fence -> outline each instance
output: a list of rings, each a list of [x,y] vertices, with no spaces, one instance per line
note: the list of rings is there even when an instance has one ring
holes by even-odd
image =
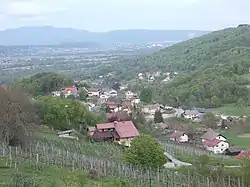
[[[15,167],[20,160],[28,162],[32,164],[38,165],[42,164],[55,166],[65,168],[69,168],[74,171],[84,171],[88,172],[93,171],[97,171],[99,176],[120,179],[128,179],[133,182],[134,186],[140,186],[171,187],[244,187],[243,183],[241,179],[228,176],[215,176],[205,177],[198,174],[190,173],[185,174],[178,171],[167,169],[158,170],[158,171],[148,169],[146,170],[142,168],[129,165],[118,161],[114,161],[106,159],[101,159],[67,151],[66,149],[56,147],[55,145],[45,144],[37,142],[29,145],[27,149],[23,150],[19,148],[5,147],[4,145],[0,146],[0,156],[7,158],[7,164],[13,167]]]

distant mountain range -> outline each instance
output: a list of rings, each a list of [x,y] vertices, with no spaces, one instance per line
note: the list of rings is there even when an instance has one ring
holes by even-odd
[[[208,33],[208,31],[186,30],[148,30],[144,29],[138,30],[118,30],[107,32],[91,32],[84,30],[68,28],[57,28],[49,26],[43,27],[23,27],[15,29],[9,29],[0,31],[0,45],[53,45],[69,43],[78,43],[84,42],[94,44],[92,43],[105,44],[135,43],[163,42],[165,41],[172,42],[176,42],[186,40],[191,38],[200,36]]]

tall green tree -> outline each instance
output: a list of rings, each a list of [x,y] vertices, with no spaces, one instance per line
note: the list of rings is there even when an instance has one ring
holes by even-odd
[[[162,114],[160,110],[156,110],[154,116],[154,122],[156,123],[160,123],[164,122],[164,120]]]
[[[88,110],[84,105],[76,101],[68,99],[51,97],[49,96],[48,96],[40,98],[37,102],[37,106],[39,109],[40,118],[42,121],[42,123],[46,124],[55,129],[61,130],[65,130],[73,128],[80,130],[85,129],[86,126],[91,125],[95,125],[100,120],[97,116],[90,112]]]
[[[140,98],[143,102],[148,103],[150,103],[152,100],[153,93],[151,88],[143,88],[140,93]]]
[[[138,165],[144,167],[157,168],[161,168],[166,163],[168,159],[167,158],[164,154],[164,150],[159,143],[152,136],[148,135],[140,135],[132,140],[131,145],[131,147],[126,151],[124,155],[125,161],[134,165]]]
[[[79,90],[79,99],[82,101],[86,101],[87,99],[88,94],[86,90],[82,88]]]

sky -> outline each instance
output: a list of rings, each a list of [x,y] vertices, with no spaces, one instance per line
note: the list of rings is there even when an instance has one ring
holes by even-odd
[[[111,30],[132,29],[172,29],[185,30],[189,29],[196,30],[216,30],[232,26],[236,26],[242,23],[250,23],[250,0],[0,0],[0,30],[4,29],[31,26],[47,26],[75,28],[98,32],[103,32]]]

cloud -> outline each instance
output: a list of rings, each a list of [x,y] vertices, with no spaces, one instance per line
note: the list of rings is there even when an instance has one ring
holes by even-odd
[[[6,1],[5,4],[5,6],[3,10],[3,14],[9,17],[25,18],[26,19],[30,18],[33,19],[37,17],[45,16],[52,13],[56,13],[68,10],[65,8],[67,7],[57,7],[51,6],[48,1],[46,3],[46,1],[26,0],[18,0],[20,1],[14,0],[10,1]]]

